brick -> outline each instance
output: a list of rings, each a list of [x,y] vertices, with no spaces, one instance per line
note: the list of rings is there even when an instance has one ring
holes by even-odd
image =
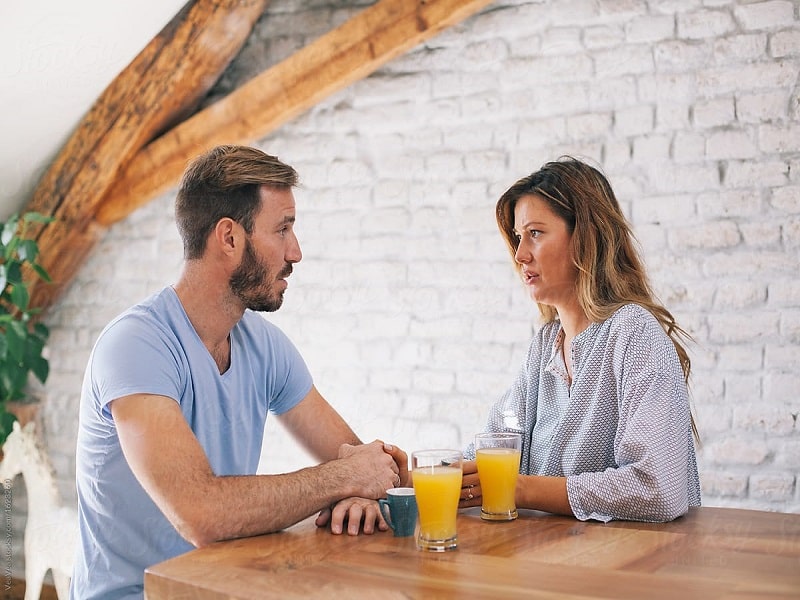
[[[594,137],[605,134],[611,129],[612,121],[612,116],[608,113],[592,113],[567,117],[566,124],[568,135],[574,138],[579,138]]]
[[[652,106],[644,106],[640,105],[616,110],[614,132],[620,136],[642,135],[652,131],[654,126],[654,112]]]
[[[800,55],[800,31],[794,30],[788,31],[780,31],[773,34],[769,37],[769,42],[770,56],[778,58]]]
[[[575,27],[555,27],[544,30],[541,39],[541,44],[523,45],[521,49],[515,47],[513,50],[516,55],[522,50],[528,52],[532,55],[547,56],[579,53],[583,51],[584,47],[581,37],[582,29]]]
[[[800,214],[800,185],[787,185],[771,189],[771,195],[770,206],[784,213],[793,214]]]
[[[713,435],[724,433],[730,430],[732,409],[726,406],[712,405],[701,405],[695,404],[694,413],[696,424],[700,433],[701,440]]]
[[[505,79],[519,79],[521,83],[529,82],[531,76],[535,76],[537,81],[547,81],[549,85],[553,83],[561,83],[585,80],[591,76],[593,69],[593,62],[590,56],[582,54],[569,55],[571,56],[544,57],[524,60],[512,59],[505,61],[503,74]]]
[[[764,34],[746,34],[742,35],[733,35],[713,40],[712,54],[714,63],[719,65],[738,64],[744,61],[752,61],[764,57],[766,53],[767,43],[767,36]]]
[[[767,297],[766,285],[762,283],[750,281],[742,282],[738,281],[734,283],[729,283],[725,282],[717,285],[714,297],[714,308],[721,310],[751,308],[763,306]]]
[[[735,119],[734,97],[725,97],[711,100],[700,100],[692,109],[692,116],[694,124],[701,128],[706,128],[717,127],[729,123]]]
[[[800,363],[800,345],[790,345],[779,342],[772,344],[766,344],[764,357],[764,366],[771,371],[790,372]]]
[[[749,63],[743,63],[721,66],[712,66],[705,69],[700,69],[695,72],[695,85],[694,92],[701,97],[710,97],[716,95],[735,93],[741,90],[743,81],[752,81],[757,82],[757,87],[764,89],[773,88],[784,89],[793,85],[797,69],[796,64],[789,60],[763,61]]]
[[[800,465],[800,440],[794,439],[788,439],[783,441],[780,447],[775,451],[774,466],[780,468],[788,468],[796,471],[798,465]]]
[[[738,5],[734,7],[734,15],[737,21],[746,29],[766,29],[776,27],[785,27],[791,24],[794,20],[794,3],[788,0],[773,0],[771,1],[759,2],[752,4]]]
[[[790,182],[794,183],[796,182],[800,182],[800,159],[794,160],[796,159],[789,158],[787,162],[789,166],[789,174]],[[795,100],[798,105],[798,110],[800,107],[800,95],[797,95]],[[799,110],[798,115],[800,115],[800,110]]]
[[[762,125],[759,129],[759,148],[764,152],[772,153],[781,152],[793,152],[797,151],[798,145],[798,139],[800,139],[800,125],[793,124],[788,126],[768,125]]]
[[[680,131],[689,128],[690,114],[690,108],[688,103],[673,102],[669,100],[665,100],[657,103],[656,110],[656,127],[657,131],[671,131],[676,130]],[[679,146],[675,151],[675,159],[680,161],[684,159]],[[704,143],[702,147],[704,150]]]
[[[644,101],[663,102],[667,101],[671,104],[683,105],[695,101],[697,93],[697,85],[694,77],[683,73],[657,73],[653,75],[640,75],[637,79],[640,99]]]
[[[687,68],[698,68],[708,64],[711,56],[711,47],[707,44],[700,44],[678,40],[669,40],[657,43],[653,51],[656,68],[659,72],[685,72]]]
[[[557,118],[537,119],[532,119],[518,127],[520,143],[520,149],[527,150],[534,148],[541,148],[547,145],[547,140],[561,140],[566,138],[566,119],[562,117]],[[531,163],[531,159],[526,156],[521,159],[525,161],[525,167],[520,172],[527,174],[540,167],[545,161],[554,158],[549,154],[541,159]],[[512,161],[516,158],[512,155]]]
[[[548,12],[554,25],[583,25],[596,22],[600,8],[598,7],[596,3],[589,0],[564,0],[551,6]]]
[[[722,471],[703,471],[701,479],[702,493],[704,497],[728,497],[739,498],[746,495],[748,479],[746,475],[726,472]]]
[[[728,437],[722,440],[707,444],[704,454],[707,460],[712,460],[714,464],[734,466],[748,466],[752,467],[766,463],[769,456],[769,448],[764,440],[758,439]]]
[[[735,24],[732,17],[728,12],[719,10],[697,10],[695,11],[677,15],[677,30],[679,38],[698,39],[719,37],[731,32],[735,29]]]
[[[431,369],[418,369],[413,370],[412,381],[414,389],[423,393],[446,393],[454,391],[455,383],[455,375],[452,370],[446,371],[439,371]]]
[[[635,76],[624,75],[619,77],[607,78],[594,82],[590,88],[588,94],[590,106],[593,112],[602,112],[634,105],[637,103],[637,84]]]
[[[501,151],[485,150],[487,151],[473,152],[467,153],[464,158],[464,166],[467,173],[489,173],[502,171],[505,167],[507,159],[506,153]],[[493,212],[487,215],[488,220],[493,219]]]
[[[800,373],[786,373],[779,372],[775,373],[769,373],[765,376],[764,383],[764,397],[773,401],[785,400],[797,402],[797,391],[800,390]],[[799,343],[796,339],[793,343]]]
[[[627,74],[640,74],[653,73],[655,69],[653,58],[649,45],[643,44],[634,46],[630,45],[624,47],[605,50],[599,50],[593,53],[595,68],[595,76],[601,79],[608,77],[615,77]]]
[[[619,140],[615,141],[611,140],[605,144],[605,158],[604,163],[607,168],[612,169],[622,167],[628,164],[631,158],[632,149],[630,143],[626,140]]]
[[[637,199],[632,205],[633,215],[632,221],[637,225],[651,223],[663,224],[668,223],[683,222],[695,215],[695,206],[694,199],[688,195],[677,195],[675,196],[655,196]]]
[[[736,113],[739,121],[752,123],[765,122],[786,116],[788,101],[788,91],[771,91],[762,93],[746,94],[740,95],[736,101]]]
[[[619,45],[619,41],[624,38],[624,31],[622,26],[618,25],[599,25],[595,26],[587,27],[584,31],[583,41],[587,49],[594,51],[600,49],[611,48]]]
[[[785,163],[780,161],[772,161],[765,158],[758,162],[733,160],[727,163],[727,168],[724,173],[724,183],[726,187],[737,188],[752,186],[752,182],[757,181],[763,186],[778,186],[784,184],[787,178],[787,167]]]
[[[760,311],[752,313],[714,314],[709,315],[710,338],[718,343],[733,343],[744,342],[755,343],[760,339],[767,338],[778,333],[779,313]]]
[[[713,160],[742,159],[752,158],[758,155],[758,150],[756,145],[747,132],[741,131],[724,131],[710,134],[707,139],[706,148],[706,154],[708,158]]]
[[[782,228],[782,238],[784,245],[788,248],[796,248],[800,247],[800,219],[792,219],[783,224]]]
[[[794,427],[794,420],[788,406],[776,403],[765,406],[760,404],[747,404],[735,407],[733,411],[733,420],[732,425],[734,429],[762,433],[768,436],[784,436],[790,434]]]
[[[490,128],[467,128],[459,127],[445,130],[442,132],[443,146],[450,149],[471,152],[484,151],[491,146],[492,132]]]
[[[483,35],[490,37],[495,37],[501,34],[509,39],[527,39],[531,34],[545,29],[545,25],[551,25],[550,13],[552,6],[532,3],[526,3],[521,5],[511,6],[490,7],[474,19],[474,31],[470,31],[471,36],[479,37]]]
[[[671,38],[674,34],[675,30],[675,21],[673,17],[669,15],[658,15],[654,16],[647,15],[635,18],[626,23],[624,27],[626,42],[633,43],[638,43],[643,42],[652,43]]]
[[[467,70],[483,71],[495,68],[505,59],[509,56],[509,45],[507,41],[499,38],[492,39],[480,40],[473,43],[469,43],[462,51],[461,60]]]
[[[693,227],[682,227],[673,229],[668,235],[669,244],[672,249],[682,250],[695,248],[710,249],[728,248],[738,245],[741,240],[741,234],[737,225],[730,221],[719,221]]]
[[[742,223],[739,227],[744,243],[748,246],[754,248],[768,248],[779,249],[781,241],[781,225],[777,223],[760,223]]]
[[[370,387],[380,390],[407,390],[412,388],[412,377],[407,369],[399,369],[373,368],[370,372],[368,383]]]
[[[764,204],[760,196],[749,191],[739,190],[724,190],[717,193],[700,194],[697,199],[698,215],[704,219],[723,217],[751,217],[759,214],[763,211]]]
[[[795,475],[789,472],[770,472],[751,475],[749,479],[749,487],[750,497],[769,502],[782,502],[792,499],[795,489]]]

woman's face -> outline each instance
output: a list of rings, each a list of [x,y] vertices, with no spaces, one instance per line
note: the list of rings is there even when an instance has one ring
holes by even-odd
[[[520,197],[514,208],[514,230],[519,242],[515,257],[516,262],[520,265],[522,277],[531,297],[535,302],[553,306],[561,313],[564,308],[574,305],[577,301],[576,285],[578,272],[573,263],[571,241],[572,234],[569,230],[566,222],[552,210],[547,202],[540,195],[533,194]]]

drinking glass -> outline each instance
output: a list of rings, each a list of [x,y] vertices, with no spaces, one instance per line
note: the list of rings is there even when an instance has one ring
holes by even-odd
[[[482,433],[475,436],[476,461],[482,496],[481,519],[493,521],[508,521],[516,519],[518,514],[515,502],[515,491],[520,462],[521,437],[519,433]]]
[[[457,545],[457,537],[456,520],[461,487],[463,459],[461,451],[449,449],[435,449],[412,452],[412,478],[417,500],[419,520],[419,529],[417,537],[417,548],[428,551],[441,552],[455,549]]]

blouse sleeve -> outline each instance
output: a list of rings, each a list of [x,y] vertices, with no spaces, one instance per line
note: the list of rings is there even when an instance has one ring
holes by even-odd
[[[601,472],[588,472],[567,477],[567,488],[570,504],[576,517],[582,520],[595,519],[606,522],[615,519],[666,522],[685,514],[688,509],[687,473],[689,460],[686,439],[690,416],[687,391],[681,367],[674,346],[656,320],[643,321],[628,339],[623,351],[614,357],[620,395],[618,428],[614,441],[614,456],[616,465]]]

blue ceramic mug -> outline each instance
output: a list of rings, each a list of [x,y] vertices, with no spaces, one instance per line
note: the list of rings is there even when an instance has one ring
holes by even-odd
[[[413,487],[401,487],[387,490],[387,499],[379,499],[379,503],[382,516],[394,532],[394,537],[404,537],[414,535],[417,518],[417,506],[416,499]]]

